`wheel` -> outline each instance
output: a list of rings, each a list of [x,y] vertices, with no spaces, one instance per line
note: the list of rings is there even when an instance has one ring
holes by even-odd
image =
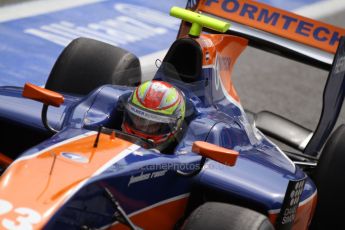
[[[134,55],[120,48],[95,40],[87,38],[79,38],[72,41],[63,51],[58,58],[50,74],[46,83],[46,88],[55,91],[84,95],[98,87],[105,84],[111,84],[133,86],[138,85],[141,80],[140,60]]]
[[[331,226],[336,226],[336,229],[345,229],[345,224],[343,220],[343,209],[345,206],[345,201],[344,197],[345,191],[345,181],[342,176],[344,175],[345,169],[345,125],[341,125],[329,138],[323,150],[314,173],[313,178],[317,188],[318,194],[318,199],[316,208],[311,227],[313,229],[331,229]]]
[[[192,212],[184,224],[182,228],[184,230],[206,230],[210,229],[217,230],[229,230],[233,229],[250,230],[272,230],[274,229],[267,217],[255,211],[251,210],[241,207],[223,203],[209,202],[202,205]]]

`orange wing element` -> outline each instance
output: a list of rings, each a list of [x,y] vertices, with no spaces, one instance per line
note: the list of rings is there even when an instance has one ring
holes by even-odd
[[[15,161],[11,165],[0,178],[0,203],[8,207],[8,211],[0,212],[0,219],[8,222],[14,223],[21,218],[30,217],[19,213],[17,211],[25,208],[35,217],[31,222],[33,229],[42,229],[52,216],[79,188],[84,183],[90,178],[102,172],[133,151],[132,143],[123,140],[119,138],[110,139],[109,135],[101,134],[99,139],[99,143],[97,148],[92,147],[97,134],[92,133],[88,136],[82,136],[78,139],[73,139],[63,145],[57,146],[43,151],[32,156],[26,156]],[[2,230],[3,221],[0,224]],[[65,157],[69,154],[70,157]]]
[[[221,80],[224,87],[227,92],[232,98],[238,102],[240,102],[240,99],[236,91],[231,78],[233,68],[237,59],[243,51],[247,46],[248,40],[238,37],[229,35],[209,34],[202,34],[197,40],[202,48],[204,60],[203,61],[203,65],[214,65],[217,69],[218,76]]]
[[[330,53],[335,53],[341,36],[345,36],[345,29],[337,27],[311,19],[283,10],[269,6],[269,5],[250,0],[200,0],[197,10],[217,16],[261,30],[304,44],[326,51]]]
[[[203,156],[209,158],[226,165],[233,166],[235,165],[239,153],[236,151],[225,148],[209,143],[201,141],[197,141],[195,142],[194,142],[192,147],[192,151],[198,153]]]
[[[53,105],[51,106],[59,107],[64,101],[64,96],[56,92],[40,87],[30,83],[26,83],[22,94],[23,97],[31,99],[42,102],[47,105]]]

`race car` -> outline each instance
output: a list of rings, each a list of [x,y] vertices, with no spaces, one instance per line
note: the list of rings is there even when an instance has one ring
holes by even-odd
[[[187,7],[197,12],[173,7],[170,14],[189,22],[181,25],[179,37],[172,45],[152,78],[157,81],[167,82],[182,91],[186,101],[183,135],[173,149],[158,151],[152,145],[152,141],[121,131],[125,104],[143,77],[138,57],[120,48],[87,38],[76,39],[67,46],[56,61],[44,88],[28,83],[23,87],[0,87],[0,116],[1,128],[0,163],[2,170],[0,181],[0,229],[274,229],[323,229],[335,225],[342,230],[341,212],[336,212],[343,207],[345,183],[338,177],[345,162],[344,150],[345,126],[341,126],[329,137],[341,108],[344,97],[345,53],[345,38],[331,45],[338,45],[337,52],[330,46],[322,45],[323,51],[298,47],[284,46],[273,42],[266,32],[254,35],[251,29],[235,23],[235,31],[227,21],[237,21],[226,13],[238,11],[239,16],[252,18],[258,13],[266,24],[272,22],[269,15],[287,15],[305,23],[317,22],[256,2],[236,0],[190,2]],[[330,71],[325,91],[323,112],[317,129],[312,133],[300,126],[279,116],[266,112],[254,115],[254,120],[243,108],[230,76],[236,60],[248,44],[286,56]],[[320,23],[317,28],[315,38],[339,33],[345,34],[343,30]],[[300,153],[283,152],[268,136],[272,137],[300,150]],[[307,41],[319,49],[320,44]],[[304,42],[303,37],[295,39],[300,43]],[[270,26],[264,25],[260,30],[265,30]],[[253,27],[262,26],[245,22]],[[203,26],[208,32],[202,32]]]

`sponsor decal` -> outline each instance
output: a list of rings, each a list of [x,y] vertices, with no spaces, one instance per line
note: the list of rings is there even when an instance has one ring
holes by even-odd
[[[219,90],[220,82],[221,75],[220,74],[221,71],[230,71],[231,61],[230,57],[226,56],[217,56],[216,58],[215,75],[214,73],[215,87],[216,91],[218,91]]]
[[[87,37],[102,41],[117,46],[122,46],[140,41],[154,36],[167,34],[170,29],[176,30],[179,24],[179,21],[162,12],[142,6],[138,6],[133,4],[119,3],[113,5],[113,8],[115,15],[121,14],[118,16],[110,18],[106,18],[102,20],[89,23],[85,25],[80,25],[68,20],[63,20],[43,25],[38,28],[31,28],[25,29],[25,33],[41,38],[62,46],[66,46],[73,39],[79,37]]]
[[[287,38],[334,53],[336,49],[341,36],[345,34],[345,30],[334,26],[304,17],[260,3],[252,1],[236,0],[202,0],[199,6],[200,10],[234,21],[260,29]]]
[[[345,71],[345,56],[340,58],[339,58],[337,62],[335,68],[335,72],[334,70],[335,74],[337,74]]]
[[[287,191],[284,199],[280,214],[279,215],[276,224],[277,229],[291,229],[292,226],[296,216],[299,203],[302,193],[303,193],[306,180],[306,178],[303,178],[305,179],[294,181],[290,181],[288,185]]]
[[[219,56],[219,58],[217,58],[217,63],[218,61],[217,65],[220,71],[230,71],[231,61],[230,57],[224,56]]]
[[[139,182],[145,181],[151,179],[158,178],[164,176],[168,170],[160,170],[162,171],[157,171],[150,173],[145,173],[141,172],[141,174],[136,176],[131,176],[128,185],[128,187],[133,184]]]
[[[79,154],[74,153],[62,152],[61,155],[63,157],[70,160],[80,163],[88,163],[88,158],[85,157]]]
[[[166,49],[175,39],[181,21],[169,16],[169,8],[174,5],[182,7],[186,4],[186,0],[170,0],[166,1],[146,0],[110,0],[108,1],[87,1],[80,6],[39,14],[34,14],[28,17],[1,22],[1,32],[0,40],[2,55],[0,55],[0,85],[23,86],[27,81],[37,85],[44,85],[54,63],[64,47],[74,39],[80,37],[85,37],[102,41],[122,48],[131,52],[140,57]],[[45,1],[38,3],[45,5]],[[21,9],[26,7],[17,6]]]
[[[176,118],[172,117],[158,115],[156,114],[151,113],[153,112],[148,112],[140,109],[130,104],[128,104],[127,107],[128,110],[134,114],[140,117],[145,118],[149,120],[158,122],[170,124],[168,123],[174,123]]]

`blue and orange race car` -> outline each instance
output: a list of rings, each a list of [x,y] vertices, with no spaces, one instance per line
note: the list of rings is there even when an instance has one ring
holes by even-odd
[[[97,41],[85,38],[76,39],[66,47],[57,60],[44,88],[29,84],[24,87],[0,87],[0,117],[1,129],[0,162],[2,173],[0,180],[0,229],[274,229],[323,229],[335,225],[340,229],[345,228],[339,211],[344,202],[345,183],[338,177],[345,163],[345,126],[341,126],[330,136],[344,99],[345,73],[345,39],[341,38],[332,44],[334,34],[345,34],[344,30],[279,10],[257,2],[237,0],[190,2],[187,7],[203,14],[172,7],[171,14],[188,22],[181,25],[179,37],[172,45],[152,79],[168,82],[181,90],[186,97],[186,115],[182,138],[171,151],[158,151],[152,148],[151,141],[121,131],[125,103],[144,74],[141,70],[138,58],[125,50]],[[268,112],[256,114],[252,121],[250,114],[244,111],[230,77],[235,61],[248,44],[292,58],[330,71],[325,91],[323,112],[317,129],[312,133],[300,126],[283,118]],[[263,133],[300,150],[300,153],[284,152]],[[289,43],[285,39],[282,47],[280,35],[285,37],[284,30],[295,32],[287,37],[298,42]],[[287,28],[286,17],[299,22],[294,28]],[[235,29],[231,29],[226,21],[233,21]],[[307,41],[301,32],[311,34]],[[209,15],[222,17],[224,21],[217,20]],[[302,43],[307,43],[315,48],[309,48]],[[208,33],[201,33],[204,26]]]

